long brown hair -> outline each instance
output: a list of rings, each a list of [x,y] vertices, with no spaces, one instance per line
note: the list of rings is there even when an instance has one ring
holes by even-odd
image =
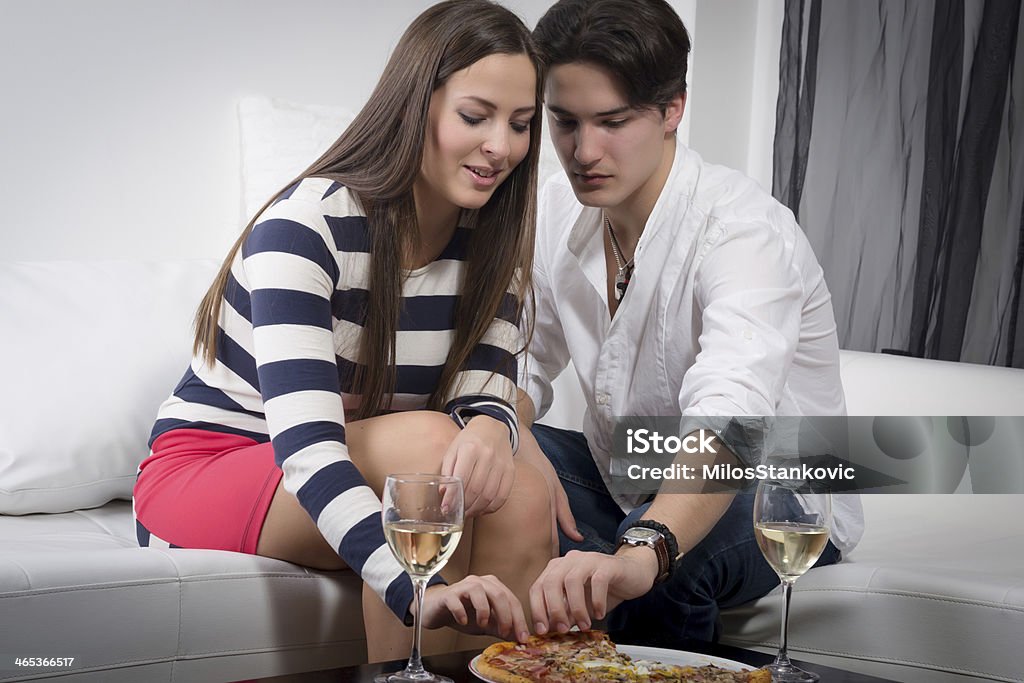
[[[522,317],[526,297],[531,295],[538,156],[541,136],[543,69],[526,27],[514,13],[488,0],[446,0],[424,11],[404,32],[370,98],[348,128],[326,152],[286,188],[304,178],[318,176],[337,181],[352,190],[366,211],[371,243],[371,267],[366,319],[361,336],[361,356],[354,380],[354,390],[362,395],[356,420],[380,413],[395,387],[395,347],[403,281],[402,258],[419,239],[413,185],[420,171],[431,95],[455,73],[492,54],[527,54],[537,72],[536,109],[530,124],[530,148],[527,155],[481,209],[463,212],[463,221],[473,226],[468,246],[468,260],[455,317],[455,337],[437,387],[428,402],[428,409],[442,409],[455,377],[500,311]],[[215,362],[220,306],[233,262],[260,214],[284,192],[284,187],[259,210],[230,250],[196,314],[193,352],[211,366]],[[512,291],[516,310],[505,311],[506,292]],[[527,341],[533,327],[527,323]]]

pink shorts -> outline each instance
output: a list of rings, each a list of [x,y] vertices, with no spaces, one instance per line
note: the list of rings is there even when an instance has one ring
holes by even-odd
[[[203,430],[182,428],[164,433],[154,441],[150,457],[143,461],[134,490],[134,508],[140,545],[160,545],[176,547],[225,550],[255,554],[264,520],[283,473],[275,463],[271,442],[259,443],[246,437]]]

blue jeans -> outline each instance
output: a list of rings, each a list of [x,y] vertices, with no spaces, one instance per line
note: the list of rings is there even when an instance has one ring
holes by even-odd
[[[671,577],[643,596],[623,603],[608,615],[608,629],[615,642],[673,648],[678,648],[685,639],[716,642],[720,634],[719,611],[760,598],[779,584],[779,578],[764,559],[753,535],[753,494],[737,494],[730,506],[704,539],[682,557]],[[650,503],[642,505],[626,515],[612,499],[602,479],[582,433],[535,424],[531,431],[561,480],[583,541],[572,541],[559,530],[560,554],[575,550],[614,553],[618,537],[648,510]],[[839,562],[840,552],[830,541],[815,567]]]

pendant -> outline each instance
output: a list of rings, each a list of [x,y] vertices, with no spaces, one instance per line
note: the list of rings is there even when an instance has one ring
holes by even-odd
[[[617,302],[622,300],[624,296],[629,283],[629,269],[623,269],[618,271],[615,277],[614,295]]]

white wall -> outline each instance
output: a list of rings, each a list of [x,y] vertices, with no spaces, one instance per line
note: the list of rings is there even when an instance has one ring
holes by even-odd
[[[725,165],[745,172],[770,190],[771,186],[772,143],[774,132],[784,0],[706,0],[697,3],[693,40],[696,65],[691,80],[692,120],[688,143],[708,161]]]
[[[403,28],[432,0],[394,0],[375,4],[353,0],[216,0],[87,0],[0,0],[0,85],[3,98],[0,116],[0,260],[220,257],[240,227],[237,98],[246,95],[269,95],[301,102],[358,108],[367,96]],[[688,116],[692,117],[691,144],[708,158],[749,171],[757,169],[756,155],[747,148],[758,108],[753,69],[762,48],[758,22],[766,12],[753,0],[671,0],[695,37]],[[505,0],[531,27],[552,0]],[[777,72],[777,47],[768,72]]]
[[[0,115],[0,186],[5,209],[0,225],[3,259],[94,258],[133,258],[143,255],[183,257],[220,256],[239,224],[238,134],[235,104],[241,94],[267,94],[305,102],[356,106],[368,95],[390,51],[405,25],[430,2],[426,0],[379,3],[321,0],[290,2],[263,0],[176,0],[169,2],[130,0],[4,0],[0,28],[0,76],[5,104]]]

